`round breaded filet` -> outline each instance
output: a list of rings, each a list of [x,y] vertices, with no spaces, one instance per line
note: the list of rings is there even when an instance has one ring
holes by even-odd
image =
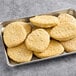
[[[64,13],[63,13],[59,15],[58,18],[61,24],[68,23],[74,23],[72,24],[76,25],[76,19],[71,15]]]
[[[62,54],[64,52],[64,48],[58,41],[52,40],[51,39],[49,46],[47,47],[48,48],[43,51],[45,52],[37,53],[39,52],[34,52],[34,55],[40,58],[43,58],[55,56]]]
[[[62,27],[62,25],[54,27],[55,28],[51,29],[50,34],[51,37],[57,40],[62,41],[66,41],[71,39],[75,37],[76,35],[76,26],[74,26],[71,24],[67,25],[69,24],[64,25]]]
[[[36,52],[43,52],[45,48],[46,49],[48,46],[50,41],[50,37],[48,33],[43,29],[37,29],[33,31],[31,31],[33,32],[29,34],[25,42],[28,49]]]
[[[32,55],[33,55],[32,51],[29,51],[26,47],[24,43],[20,45],[12,48],[7,48],[7,53],[10,59],[14,60],[12,61],[21,62],[28,62],[32,59]]]
[[[35,26],[46,28],[52,27],[58,25],[59,23],[59,21],[57,17],[49,15],[42,15],[40,16],[36,16],[32,18],[30,18],[30,22]]]
[[[63,45],[66,52],[72,52],[76,51],[76,38],[70,40],[69,41],[61,42],[62,46]]]
[[[25,40],[27,33],[23,26],[23,23],[21,22],[15,22],[8,24],[4,29],[3,36],[4,40],[4,44],[5,43],[7,47],[12,47],[16,46],[20,44]]]

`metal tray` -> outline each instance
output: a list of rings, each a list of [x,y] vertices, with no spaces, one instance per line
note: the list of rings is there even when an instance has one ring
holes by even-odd
[[[3,22],[0,23],[1,26],[0,27],[2,27],[1,32],[1,36],[4,48],[5,55],[8,66],[12,67],[19,66],[25,64],[29,64],[41,61],[51,59],[60,57],[69,55],[74,54],[76,54],[76,52],[66,53],[64,53],[60,55],[46,58],[40,59],[34,56],[32,60],[33,61],[28,62],[20,63],[15,62],[10,59],[9,58],[7,54],[6,46],[5,45],[3,39],[3,28],[7,26],[6,25],[12,22],[17,21],[24,21],[29,23],[30,22],[29,19],[30,18],[35,16],[30,16],[32,17],[28,17],[16,19]],[[76,11],[73,9],[67,9],[63,10],[50,13],[47,13],[47,15],[52,15],[57,16],[61,13],[67,13],[73,15],[75,18],[76,16]],[[42,15],[44,14],[39,14]],[[46,14],[45,13],[45,15],[46,15]]]

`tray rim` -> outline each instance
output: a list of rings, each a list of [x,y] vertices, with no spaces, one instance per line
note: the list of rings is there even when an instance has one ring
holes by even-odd
[[[27,62],[16,64],[11,64],[9,61],[9,59],[3,42],[2,31],[3,33],[2,27],[1,30],[0,29],[2,43],[4,50],[5,55],[7,64],[8,66],[13,67],[20,66],[26,64],[24,65],[29,64],[39,62],[46,60],[52,59],[56,58],[70,55],[75,54],[76,54],[76,52],[64,53],[60,55],[51,57],[44,58],[30,61],[31,62]],[[47,13],[44,14],[49,14],[62,11],[73,10],[76,12],[75,10],[70,8],[71,9],[66,9],[53,12]],[[14,21],[18,19],[11,19],[11,20],[0,22],[0,24],[3,28],[2,23],[10,21]],[[34,16],[29,16],[31,17],[23,17],[25,18],[29,18]],[[24,19],[22,18],[17,18],[20,19]],[[43,14],[38,14],[41,15]],[[35,16],[36,16],[36,15],[35,14]]]

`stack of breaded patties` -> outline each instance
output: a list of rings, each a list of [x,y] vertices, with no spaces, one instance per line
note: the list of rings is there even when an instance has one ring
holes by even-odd
[[[22,22],[13,22],[9,24],[5,27],[3,34],[4,41],[7,47],[7,53],[10,59],[14,60],[12,61],[21,62],[27,62],[31,60],[33,55],[33,52],[27,49],[27,48],[24,42],[26,38],[31,31],[31,27],[28,23]]]
[[[10,59],[11,59],[16,62],[27,62],[31,60],[32,60],[33,54],[37,57],[39,58],[43,58],[55,56],[59,55],[63,53],[64,53],[64,49],[66,53],[67,52],[71,52],[76,51],[76,47],[75,49],[76,43],[76,19],[71,15],[64,13],[63,13],[58,16],[58,17],[50,15],[43,15],[37,16],[30,18],[30,22],[28,23],[19,21],[15,22],[13,22],[7,25],[4,30],[3,33],[4,42],[7,48],[7,53]]]

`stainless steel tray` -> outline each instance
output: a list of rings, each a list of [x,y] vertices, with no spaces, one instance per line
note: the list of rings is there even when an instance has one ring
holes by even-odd
[[[17,21],[24,21],[29,23],[29,21],[30,23],[29,18],[34,17],[32,16],[30,17],[28,17],[16,19],[3,22],[0,23],[1,27],[2,27],[1,32],[1,36],[4,48],[5,55],[7,63],[10,67],[20,66],[20,65],[33,63],[45,60],[56,58],[68,55],[75,54],[76,54],[76,52],[66,53],[64,53],[60,55],[46,58],[40,59],[34,56],[32,60],[33,61],[28,62],[20,63],[15,62],[9,59],[9,56],[8,58],[6,47],[3,40],[3,28],[7,26],[6,25],[12,22]],[[67,13],[73,15],[75,18],[76,16],[76,11],[73,9],[67,9],[63,10],[50,13],[47,13],[47,15],[52,15],[57,16],[61,13]],[[44,14],[39,14],[42,15]]]

